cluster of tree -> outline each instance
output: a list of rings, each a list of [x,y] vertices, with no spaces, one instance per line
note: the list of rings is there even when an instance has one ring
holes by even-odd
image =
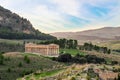
[[[24,50],[24,44],[15,43],[13,44],[14,43],[1,42],[0,43],[0,52],[23,52]]]
[[[38,44],[47,44],[54,43],[59,45],[61,49],[62,48],[73,49],[76,49],[78,45],[78,44],[77,40],[68,39],[70,40],[64,39],[61,39],[57,40],[53,40],[41,42]]]
[[[106,63],[106,60],[104,58],[100,58],[94,55],[87,55],[83,56],[79,54],[77,54],[77,55],[73,57],[74,56],[70,56],[72,55],[68,53],[64,54],[62,54],[57,57],[58,58],[53,57],[52,59],[60,62],[65,62],[78,63],[82,64],[89,63],[97,63],[101,64],[102,63]]]
[[[110,54],[111,52],[111,50],[106,47],[102,47],[95,45],[94,45],[91,43],[84,43],[84,45],[79,47],[80,50],[92,51],[93,50],[98,51],[96,52],[106,53]]]
[[[4,29],[0,28],[0,38],[7,39],[33,39],[46,40],[52,40],[56,39],[56,38],[48,34],[46,34],[39,32],[40,33],[36,32],[35,34],[29,34],[21,32],[16,32],[8,29]]]

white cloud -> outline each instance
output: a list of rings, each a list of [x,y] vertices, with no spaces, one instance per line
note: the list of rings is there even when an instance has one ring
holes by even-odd
[[[76,31],[88,29],[101,27],[108,26],[114,26],[119,25],[120,21],[120,2],[119,0],[111,0],[113,1],[107,0],[73,0],[45,0],[42,2],[46,1],[48,3],[37,3],[39,4],[31,3],[34,1],[30,0],[0,0],[0,5],[11,10],[16,13],[17,13],[26,18],[30,20],[34,27],[38,29],[43,32],[53,32],[72,31]],[[90,13],[90,10],[88,10],[85,8],[87,5],[88,4],[92,6],[103,7],[103,6],[109,8],[107,9],[111,9],[110,10],[109,14],[106,15],[102,12],[103,11],[99,11],[100,14],[106,16],[99,18],[94,15],[95,14]],[[88,20],[92,23],[89,23],[81,27],[74,25],[75,24],[71,22],[64,19],[66,15],[70,15],[87,20]],[[109,5],[109,3],[116,2],[119,4],[117,5]],[[54,9],[50,9],[50,8],[48,8],[52,6],[53,8]],[[30,6],[30,8],[26,7],[26,5]],[[55,5],[48,5],[51,3]],[[29,2],[31,4],[26,4]],[[69,25],[70,27],[67,26]],[[34,0],[36,1],[38,0]],[[107,3],[108,5],[106,5]],[[23,10],[20,10],[21,9]]]
[[[79,14],[79,10],[80,4],[79,6],[78,0],[54,0],[50,1],[57,5],[58,8],[60,12],[64,12],[63,13],[75,16],[78,16]]]
[[[46,33],[55,31],[60,30],[65,30],[66,29],[62,23],[58,23],[61,21],[63,21],[63,19],[60,14],[51,10],[50,11],[46,5],[37,5],[35,6],[31,9],[28,11],[22,12],[24,11],[18,10],[14,11],[21,16],[28,19],[29,21],[30,19],[30,21],[36,29],[38,29],[43,32],[47,32]],[[9,2],[10,5],[9,6],[12,4],[10,3]],[[57,20],[58,22],[56,22]]]

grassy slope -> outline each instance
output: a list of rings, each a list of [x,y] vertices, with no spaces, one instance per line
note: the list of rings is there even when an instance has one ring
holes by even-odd
[[[60,52],[69,53],[72,55],[76,55],[78,53],[82,55],[86,54],[82,52],[79,51],[81,50],[73,49],[60,49]]]
[[[57,74],[61,72],[62,71],[64,70],[62,69],[55,69],[57,70],[46,71],[48,72],[36,73],[38,74],[34,73],[33,73],[29,75],[25,76],[22,78],[18,78],[17,80],[22,80],[24,77],[25,80],[32,80],[34,77],[34,80],[39,80],[43,78],[52,76]]]
[[[81,65],[77,66],[73,65],[72,66],[68,66],[66,69],[60,70],[55,70],[51,72],[45,72],[37,75],[33,74],[29,75],[24,78],[26,80],[63,80],[61,79],[68,80],[72,80],[74,79],[70,79],[67,77],[71,77],[75,75],[84,68],[87,66]],[[19,79],[17,80],[21,80],[23,79]]]
[[[100,46],[105,46],[111,49],[120,49],[120,41],[108,41],[110,42],[107,42],[96,44]]]
[[[15,80],[20,77],[22,77],[24,72],[28,72],[32,71],[34,72],[39,70],[44,71],[55,69],[57,69],[61,68],[61,65],[64,65],[57,62],[52,61],[49,59],[45,58],[41,56],[37,56],[32,54],[28,54],[14,53],[7,53],[9,54],[4,54],[4,56],[6,60],[4,61],[4,65],[0,65],[0,80]],[[30,62],[29,64],[24,61],[24,56],[27,55],[29,57],[30,61]],[[20,67],[18,66],[20,62],[22,63],[22,67]],[[10,67],[11,71],[9,72],[7,71]]]

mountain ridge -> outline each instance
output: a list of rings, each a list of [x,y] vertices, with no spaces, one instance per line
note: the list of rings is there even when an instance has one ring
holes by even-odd
[[[56,38],[48,34],[43,33],[38,30],[35,29],[32,25],[30,21],[25,18],[21,17],[17,14],[10,11],[11,10],[6,9],[1,6],[0,7],[0,38],[5,39],[38,39],[43,40],[50,39],[54,39]]]
[[[102,27],[104,28],[92,29],[83,31],[71,32],[60,32],[52,33],[50,34],[58,38],[67,38],[71,39],[84,40],[114,40],[119,39],[120,41],[120,27]]]

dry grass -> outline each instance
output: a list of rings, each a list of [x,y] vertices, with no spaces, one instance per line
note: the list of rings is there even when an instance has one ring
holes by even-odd
[[[8,52],[2,55],[6,56],[4,57],[22,57],[21,53],[19,52]]]
[[[120,49],[120,41],[110,41],[106,42],[102,42],[96,45],[102,46],[109,47],[107,48],[114,49]]]

